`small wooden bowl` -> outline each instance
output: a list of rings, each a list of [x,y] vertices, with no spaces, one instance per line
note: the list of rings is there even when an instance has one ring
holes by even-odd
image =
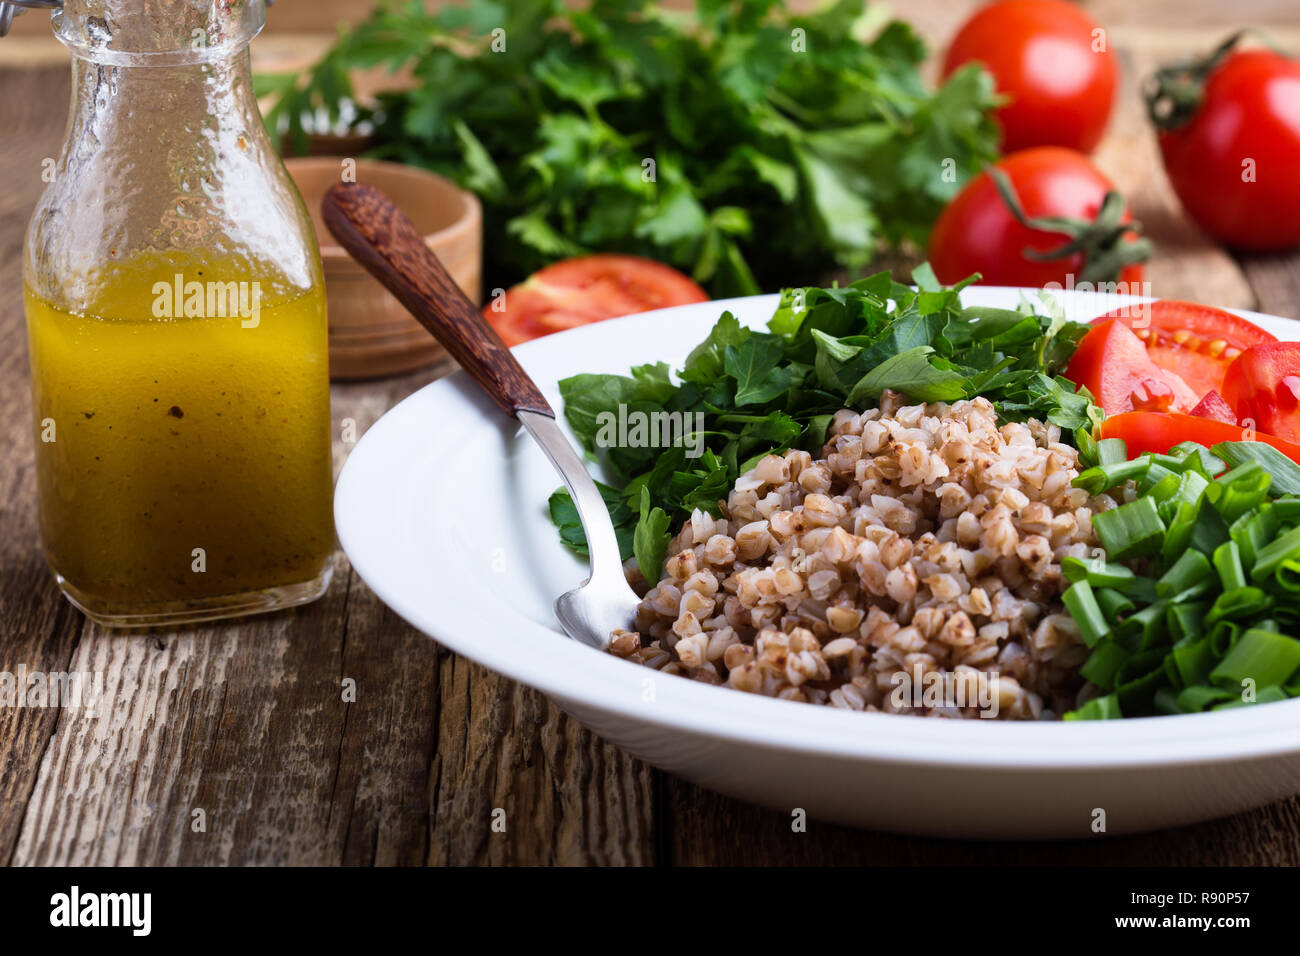
[[[319,203],[327,189],[342,178],[343,157],[308,157],[287,159],[286,166],[303,196],[317,233],[324,270],[329,320],[331,377],[335,379],[362,379],[402,373],[431,365],[448,354],[390,293],[339,246],[322,223]],[[472,302],[481,301],[482,214],[478,199],[442,177],[414,167],[382,161],[355,160],[355,179],[381,189],[405,212]]]

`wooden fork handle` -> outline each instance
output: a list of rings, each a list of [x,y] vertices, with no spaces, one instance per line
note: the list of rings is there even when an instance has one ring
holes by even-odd
[[[529,410],[552,418],[556,415],[543,395],[478,309],[461,290],[409,220],[385,194],[371,186],[359,183],[337,183],[328,190],[321,204],[325,225],[349,254],[386,287],[447,350],[501,408],[511,415]]]

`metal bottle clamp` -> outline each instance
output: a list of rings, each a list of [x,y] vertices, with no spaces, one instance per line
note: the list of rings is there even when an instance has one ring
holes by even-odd
[[[62,0],[0,0],[0,37],[7,35],[10,29],[13,17],[27,9],[52,9],[62,6]]]

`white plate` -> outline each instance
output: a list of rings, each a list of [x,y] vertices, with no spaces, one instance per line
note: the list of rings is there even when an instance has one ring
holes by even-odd
[[[513,420],[506,420],[462,372],[417,391],[377,421],[352,451],[336,487],[335,510],[339,538],[355,569],[380,598],[410,623],[456,652],[543,692],[598,734],[650,763],[716,790],[771,807],[853,825],[903,832],[964,837],[1090,837],[1100,824],[1111,834],[1186,824],[1258,806],[1300,791],[1300,700],[1214,713],[1113,721],[1038,724],[991,721],[955,721],[851,712],[759,697],[650,671],[568,640],[551,613],[553,598],[585,578],[585,564],[561,547],[546,514],[546,499],[560,482],[548,462]],[[675,369],[726,308],[747,325],[761,328],[775,308],[775,295],[680,307],[618,319],[544,338],[516,349],[519,359],[559,412],[558,379],[579,372],[625,372],[630,365],[664,359]],[[1072,317],[1091,318],[1128,299],[1073,292],[1064,296]],[[1015,306],[1019,289],[972,288],[962,296],[968,305]],[[1284,338],[1300,338],[1300,325],[1289,320],[1241,313]]]

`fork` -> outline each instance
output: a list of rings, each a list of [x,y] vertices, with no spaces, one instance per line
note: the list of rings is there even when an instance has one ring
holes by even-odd
[[[516,418],[542,449],[561,476],[578,511],[587,541],[590,565],[589,577],[578,587],[557,597],[554,608],[561,626],[571,638],[598,649],[608,648],[613,630],[632,627],[639,599],[624,577],[616,534],[603,499],[579,455],[557,424],[554,410],[505,344],[447,272],[407,217],[379,190],[362,183],[336,183],[322,200],[322,215],[328,229],[353,258],[382,283],[449,352],[464,370],[506,414]]]

